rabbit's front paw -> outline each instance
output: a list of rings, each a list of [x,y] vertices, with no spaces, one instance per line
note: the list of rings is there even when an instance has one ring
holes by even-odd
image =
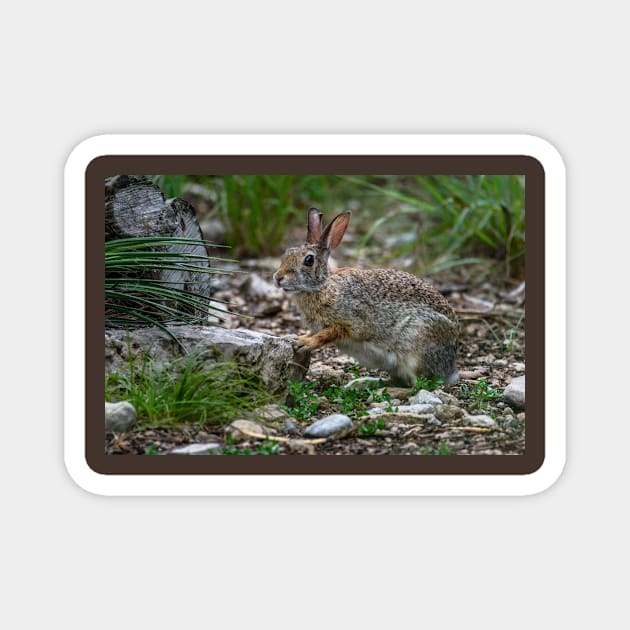
[[[307,335],[296,336],[295,340],[301,345],[309,349],[315,349],[318,345],[316,341],[312,336]]]

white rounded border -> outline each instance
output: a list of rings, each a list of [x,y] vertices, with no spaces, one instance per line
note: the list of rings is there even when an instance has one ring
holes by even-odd
[[[566,189],[564,164],[558,152],[550,143],[536,136],[515,134],[202,134],[189,135],[168,134],[113,134],[92,137],[81,142],[68,157],[65,168],[64,193],[64,408],[65,414],[64,459],[71,478],[83,489],[99,495],[226,496],[410,496],[531,495],[547,489],[561,476],[566,456]],[[85,224],[84,212],[86,168],[94,158],[107,155],[214,155],[334,155],[524,155],[538,159],[545,171],[546,334],[545,363],[546,382],[545,459],[538,471],[525,475],[108,475],[96,473],[86,464],[85,451]]]

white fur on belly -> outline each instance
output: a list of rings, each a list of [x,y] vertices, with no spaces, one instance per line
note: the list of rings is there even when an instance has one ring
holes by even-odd
[[[341,351],[353,357],[363,366],[369,369],[380,369],[388,372],[394,369],[398,360],[394,353],[372,343],[365,341],[343,340],[336,344]]]

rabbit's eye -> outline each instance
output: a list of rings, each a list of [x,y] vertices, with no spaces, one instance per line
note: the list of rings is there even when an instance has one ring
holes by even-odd
[[[314,263],[314,256],[309,254],[305,257],[304,261],[303,261],[306,266],[312,266]]]

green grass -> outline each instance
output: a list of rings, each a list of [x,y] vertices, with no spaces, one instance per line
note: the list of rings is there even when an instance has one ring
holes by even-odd
[[[446,456],[453,455],[453,452],[449,446],[442,440],[437,447],[425,446],[421,449],[420,454],[424,456],[435,455]]]
[[[436,377],[432,377],[418,376],[412,389],[412,395],[415,394],[421,390],[432,391],[440,387],[444,383],[444,379]]]
[[[237,455],[241,456],[258,455],[270,456],[271,455],[276,455],[279,449],[279,442],[269,438],[267,438],[259,444],[253,449],[246,447],[242,448],[229,444],[223,447],[221,454],[224,455]]]
[[[524,334],[524,327],[523,322],[525,314],[524,309],[515,325],[510,327],[507,331],[503,340],[503,343],[506,348],[508,352],[512,352],[514,348],[515,342],[518,336]]]
[[[287,245],[288,229],[305,226],[306,208],[318,205],[329,221],[337,212],[354,208],[351,231],[361,249],[370,244],[380,244],[382,235],[413,234],[413,238],[382,252],[382,259],[404,256],[413,258],[416,269],[424,273],[436,273],[458,266],[480,265],[510,277],[521,277],[524,271],[525,249],[525,210],[524,177],[517,175],[365,175],[361,176],[309,175],[153,176],[153,180],[162,187],[165,196],[180,196],[186,182],[195,182],[208,188],[217,200],[211,211],[220,217],[226,228],[228,242],[239,256],[278,255]]]
[[[367,416],[367,407],[373,403],[383,402],[390,403],[391,397],[381,383],[373,383],[360,388],[348,388],[336,385],[330,386],[321,395],[338,407],[338,412],[353,417]],[[284,408],[296,419],[303,422],[310,421],[315,413],[320,409],[319,395],[315,390],[317,382],[290,382],[289,387],[289,404]],[[391,406],[387,409],[391,410]]]
[[[287,230],[292,225],[305,225],[307,207],[314,205],[330,206],[335,198],[333,189],[338,190],[339,177],[323,175],[281,175],[228,175],[220,177],[198,177],[193,179],[213,191],[218,201],[214,210],[222,220],[226,229],[227,242],[239,256],[257,256],[276,255],[285,250]]]
[[[358,388],[347,388],[342,386],[334,385],[326,389],[323,394],[329,401],[340,407],[340,412],[349,416],[359,417],[367,415],[367,409],[369,404],[383,402],[389,403],[391,399],[390,394],[384,389],[382,384],[377,383]]]
[[[347,374],[354,378],[358,378],[361,376],[360,367],[359,363],[354,362],[347,364],[342,367],[344,374]]]
[[[150,181],[159,187],[164,195],[165,199],[169,199],[178,197],[182,197],[184,184],[187,179],[187,176],[181,175],[155,175],[149,177]]]
[[[484,378],[476,383],[472,388],[465,384],[460,385],[460,394],[463,399],[472,401],[473,407],[479,410],[486,410],[488,407],[488,403],[501,398],[503,394],[499,391],[494,389]]]
[[[374,421],[368,422],[367,421],[362,424],[358,426],[357,431],[358,435],[367,437],[374,436],[377,432],[386,429],[386,422],[380,418]]]
[[[172,427],[182,423],[222,426],[251,412],[255,409],[273,400],[249,368],[230,361],[214,362],[204,354],[187,356],[173,361],[167,366],[160,366],[147,356],[141,360],[131,358],[124,371],[113,372],[107,375],[105,384],[106,400],[111,401],[128,400],[134,407],[138,415],[139,428]]]
[[[276,251],[284,239],[289,218],[295,209],[292,194],[292,189],[297,176],[283,175],[273,176],[237,175],[223,176],[223,187],[220,199],[220,212],[226,224],[228,237],[228,244],[237,249],[241,255],[267,255]]]
[[[193,290],[188,286],[173,285],[163,279],[163,273],[169,271],[195,273],[199,283],[209,279],[210,275],[229,272],[214,266],[210,266],[209,262],[227,262],[227,259],[209,258],[205,255],[191,253],[192,249],[209,243],[194,239],[162,237],[112,239],[105,243],[105,326],[129,328],[145,325],[158,326],[172,336],[168,328],[170,324],[193,323],[206,323],[210,311],[225,313],[225,308],[216,306],[220,302]]]
[[[320,404],[319,399],[319,395],[313,390],[317,386],[317,382],[308,382],[304,381],[296,382],[289,382],[288,399],[289,405],[284,407],[290,414],[294,418],[299,421],[308,421],[319,408]]]
[[[515,175],[471,175],[461,176],[434,175],[398,177],[353,177],[352,182],[393,202],[372,225],[360,242],[363,247],[388,223],[405,220],[414,224],[416,237],[400,248],[396,254],[414,254],[426,271],[436,272],[456,266],[479,262],[484,258],[491,258],[498,262],[506,276],[521,275],[524,270],[525,240],[525,214],[524,177]]]

